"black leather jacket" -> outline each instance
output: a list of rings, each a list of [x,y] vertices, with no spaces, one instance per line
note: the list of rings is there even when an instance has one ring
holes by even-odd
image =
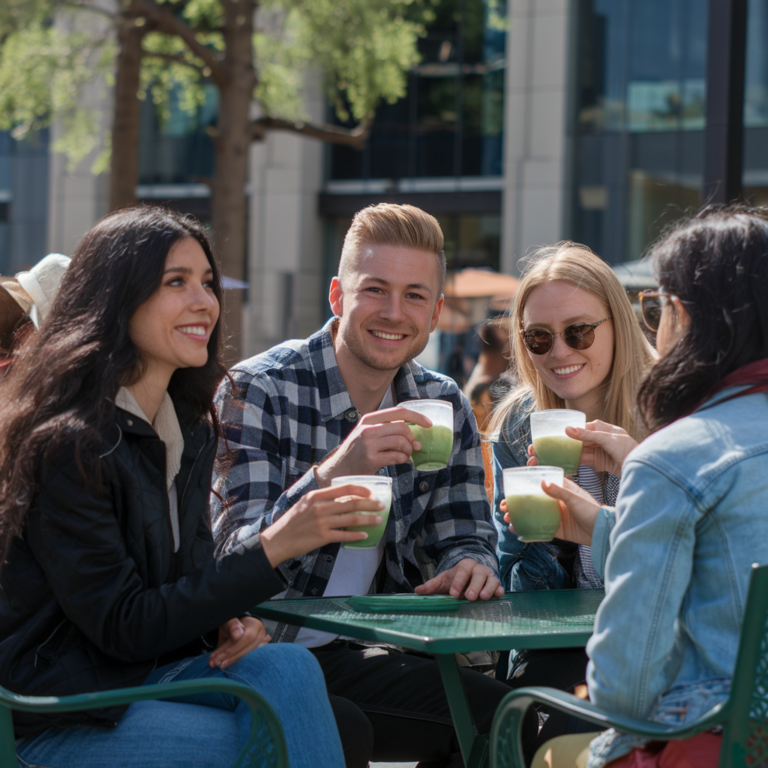
[[[174,553],[165,476],[165,445],[147,423],[118,408],[115,422],[104,436],[101,460],[103,484],[99,493],[85,487],[71,451],[63,451],[54,466],[41,477],[37,495],[27,517],[24,539],[15,539],[0,578],[0,685],[16,693],[60,696],[137,685],[157,666],[204,651],[202,636],[286,588],[258,545],[215,562],[207,512],[216,442],[208,426],[176,407],[185,442],[178,482],[180,548]],[[14,713],[16,737],[34,734],[54,724],[114,724],[125,708],[46,716]]]

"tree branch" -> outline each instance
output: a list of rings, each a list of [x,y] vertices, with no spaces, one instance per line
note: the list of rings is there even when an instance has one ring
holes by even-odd
[[[142,56],[145,58],[153,58],[167,61],[185,66],[194,70],[204,78],[205,74],[202,68],[192,62],[185,60],[182,56],[172,54],[142,50]]]
[[[171,6],[160,6],[153,0],[134,0],[131,7],[130,16],[144,16],[156,31],[180,37],[192,53],[200,58],[211,71],[210,77],[217,86],[226,86],[227,75],[219,60],[213,51],[198,41],[194,31],[185,22],[174,15],[170,10]]]
[[[300,121],[291,121],[283,119],[270,117],[263,117],[251,122],[253,140],[262,140],[268,130],[287,130],[326,142],[348,146],[358,149],[363,148],[370,133],[374,116],[370,115],[361,122],[359,126],[351,130],[329,124],[323,124],[319,125]]]

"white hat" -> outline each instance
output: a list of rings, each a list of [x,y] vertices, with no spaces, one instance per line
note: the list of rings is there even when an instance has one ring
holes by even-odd
[[[17,279],[22,288],[29,294],[33,303],[29,315],[34,324],[38,329],[49,311],[60,285],[63,275],[70,263],[71,259],[61,254],[52,253],[47,255],[30,270],[17,274]]]

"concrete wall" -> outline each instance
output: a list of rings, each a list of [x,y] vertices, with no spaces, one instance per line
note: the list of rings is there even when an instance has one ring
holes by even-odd
[[[287,339],[306,337],[319,328],[323,319],[322,285],[323,243],[322,222],[317,211],[317,198],[322,186],[324,148],[322,142],[287,132],[270,132],[264,142],[253,144],[250,154],[250,202],[247,279],[249,286],[244,322],[244,354],[251,356]],[[322,121],[324,113],[321,88],[313,87],[305,105],[312,120]]]
[[[47,239],[48,251],[71,255],[80,237],[108,212],[108,189],[109,179],[107,174],[96,176],[92,173],[93,164],[102,152],[103,145],[99,144],[76,167],[71,167],[66,158],[60,153],[51,152],[49,167],[48,206],[49,210]],[[106,130],[111,126],[112,118],[113,91],[104,80],[96,80],[88,86],[83,94],[83,105]],[[59,16],[56,21],[57,26],[84,28],[96,35],[106,23],[94,14],[83,14],[76,16]],[[55,144],[61,133],[61,126],[55,123],[51,130],[51,146]],[[100,5],[106,10],[112,11],[116,6],[115,0],[101,0]]]
[[[517,262],[532,247],[562,240],[566,197],[566,153],[570,0],[510,0],[505,93],[505,166],[502,217],[501,269],[511,274],[517,273]]]

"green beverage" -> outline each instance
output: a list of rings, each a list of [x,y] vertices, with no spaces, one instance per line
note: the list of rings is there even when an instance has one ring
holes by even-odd
[[[350,526],[342,530],[351,531],[363,531],[368,534],[368,538],[352,542],[343,542],[343,548],[361,549],[372,549],[378,546],[385,531],[392,501],[392,480],[388,477],[376,475],[353,475],[334,478],[330,481],[332,487],[351,485],[361,486],[367,489],[374,498],[383,504],[383,509],[379,511],[357,510],[356,514],[376,516],[381,516],[382,522],[377,525],[370,525]],[[340,502],[362,498],[358,496],[346,496],[335,499]]]
[[[559,502],[543,494],[511,494],[506,497],[509,518],[519,540],[525,542],[550,541],[554,536],[561,522]]]
[[[413,436],[421,445],[421,449],[412,451],[411,459],[417,471],[425,471],[438,470],[446,467],[453,447],[453,431],[449,427],[436,425],[429,428],[425,428],[414,424],[409,424]]]
[[[382,521],[379,525],[347,527],[345,530],[352,531],[363,531],[368,534],[368,538],[360,541],[348,542],[343,543],[343,548],[360,549],[369,549],[377,547],[384,533],[387,524],[391,503],[386,505],[385,509],[377,512],[363,511],[357,512],[357,514],[378,515],[382,516]]]
[[[574,475],[578,470],[582,449],[582,442],[563,435],[549,435],[535,438],[533,442],[537,460],[541,466],[556,466],[562,468],[567,475]]]

